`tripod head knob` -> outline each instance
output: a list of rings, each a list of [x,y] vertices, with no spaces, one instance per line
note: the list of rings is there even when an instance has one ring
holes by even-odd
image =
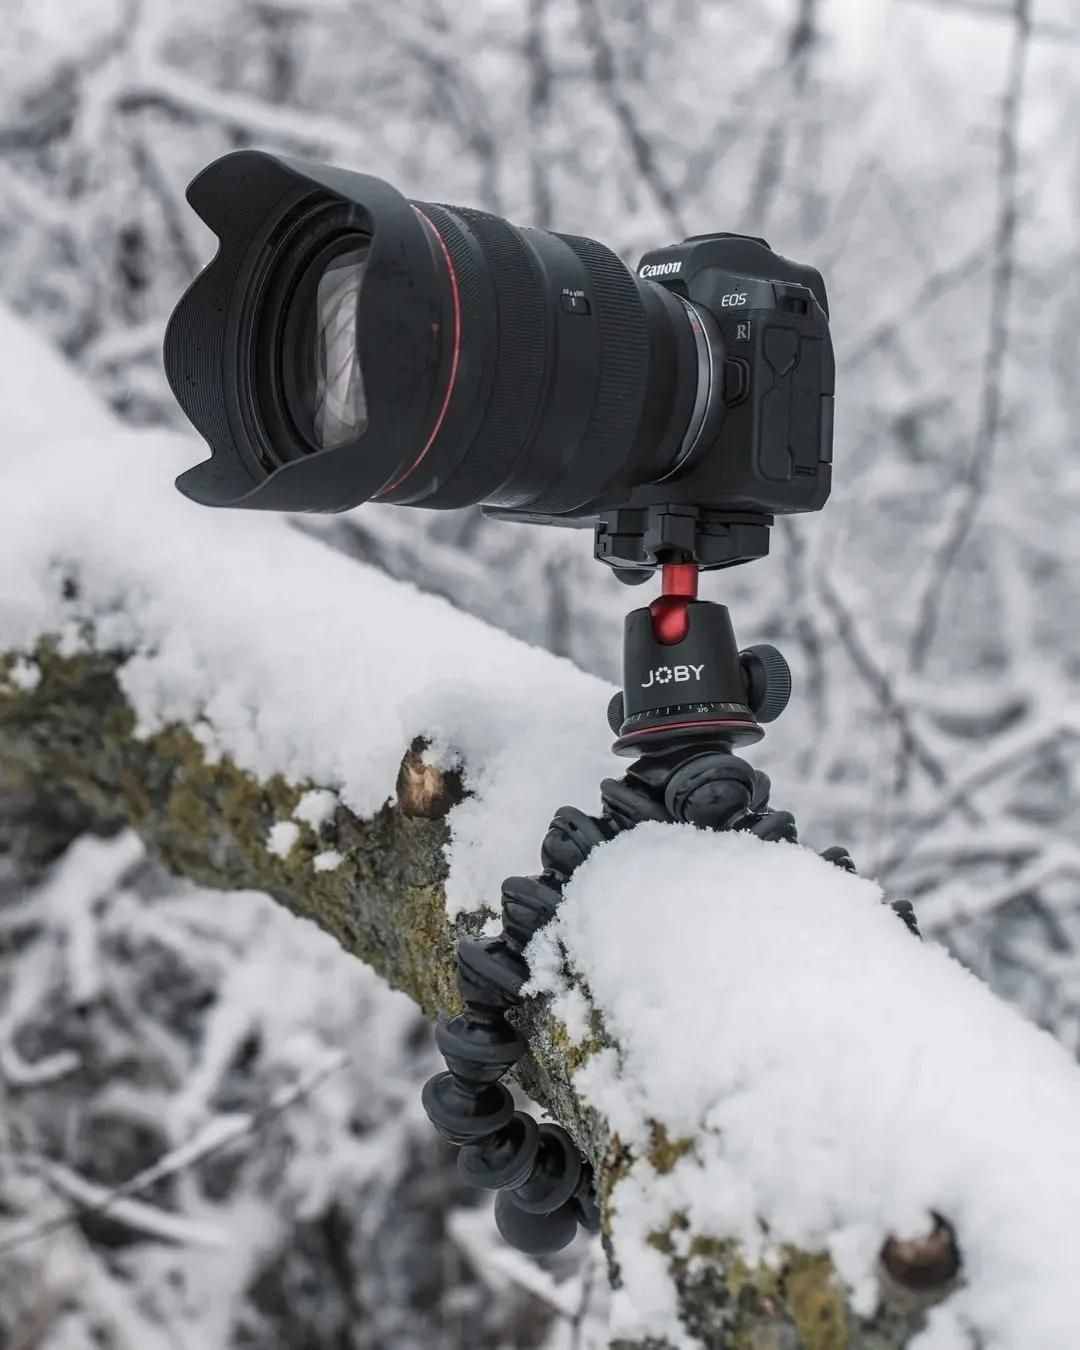
[[[768,723],[777,719],[787,707],[792,691],[792,679],[789,665],[779,650],[770,644],[757,644],[741,651],[739,656],[747,691],[747,702],[759,723]]]

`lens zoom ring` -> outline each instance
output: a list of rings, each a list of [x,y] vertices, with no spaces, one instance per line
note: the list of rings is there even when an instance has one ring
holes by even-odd
[[[537,419],[541,397],[545,385],[547,319],[543,279],[536,259],[517,231],[500,217],[458,206],[445,208],[461,219],[479,243],[493,279],[497,302],[498,332],[494,384],[487,412],[461,472],[472,479],[475,472],[485,477],[485,496],[506,476],[524,446]],[[460,487],[456,475],[452,487]]]
[[[460,300],[464,314],[469,314],[474,306],[486,303],[480,272],[481,265],[474,248],[470,246],[459,223],[447,209],[433,203],[414,203],[434,225],[444,243],[451,258],[458,285]]]
[[[588,461],[603,463],[611,475],[621,467],[639,432],[649,374],[650,348],[646,315],[635,278],[614,252],[590,238],[562,234],[558,235],[580,258],[590,278],[594,310],[597,320],[600,357],[600,382],[592,412],[579,454]]]

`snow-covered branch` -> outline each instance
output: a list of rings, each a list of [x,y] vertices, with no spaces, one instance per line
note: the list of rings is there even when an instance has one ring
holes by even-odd
[[[570,1129],[598,1170],[619,1345],[719,1346],[766,1329],[804,1346],[1061,1347],[1074,1324],[1080,1076],[1064,1049],[999,1002],[940,949],[914,941],[870,881],[850,876],[800,847],[653,823],[598,849],[570,883],[559,917],[527,951],[534,978],[522,1023],[532,1051],[520,1070],[524,1086]],[[76,794],[103,824],[127,819],[173,868],[222,888],[262,890],[314,921],[431,1012],[453,1004],[453,937],[484,925],[504,873],[529,870],[552,809],[565,800],[593,807],[599,778],[610,771],[601,682],[331,550],[276,519],[199,510],[174,494],[170,478],[198,452],[190,439],[120,430],[26,334],[5,344],[30,356],[3,389],[12,440],[0,476],[5,511],[0,550],[0,762],[5,782]],[[86,413],[63,439],[43,426],[34,380]],[[152,1217],[135,1207],[127,1220],[143,1227]],[[38,906],[62,904],[61,883]]]

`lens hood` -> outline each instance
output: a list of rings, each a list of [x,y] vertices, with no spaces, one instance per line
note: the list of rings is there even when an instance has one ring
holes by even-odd
[[[360,504],[392,481],[428,433],[436,417],[450,359],[448,329],[454,321],[437,274],[438,263],[419,215],[402,195],[381,179],[323,165],[296,161],[253,150],[241,150],[214,161],[190,183],[187,194],[190,205],[220,240],[217,255],[188,288],[169,320],[164,341],[164,363],[170,386],[183,411],[208,443],[212,456],[179,476],[176,487],[200,504],[294,511],[339,511]],[[287,290],[313,249],[336,231],[366,234],[369,240],[362,299],[357,312],[356,342],[368,396],[367,427],[359,439],[327,449],[306,445],[281,412],[260,403],[259,372],[275,368],[265,329],[287,305]]]

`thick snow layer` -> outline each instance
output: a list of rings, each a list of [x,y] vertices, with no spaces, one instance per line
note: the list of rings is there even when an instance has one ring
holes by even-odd
[[[447,900],[451,910],[498,904],[501,878],[534,867],[551,812],[564,801],[597,802],[599,780],[613,770],[605,712],[611,689],[573,667],[302,535],[283,519],[255,512],[209,510],[189,503],[173,488],[173,476],[206,453],[195,437],[125,430],[111,421],[61,362],[11,316],[0,314],[0,405],[4,406],[6,439],[0,470],[0,650],[29,653],[41,633],[60,633],[65,651],[79,650],[81,624],[92,621],[99,645],[123,645],[135,651],[121,677],[145,733],[174,721],[192,725],[211,755],[224,752],[257,775],[281,774],[334,793],[359,816],[374,814],[394,788],[398,766],[415,735],[426,735],[442,758],[464,761],[472,795],[453,811]],[[317,829],[332,799],[308,794],[297,809],[297,818]],[[267,847],[287,850],[294,838],[278,829]],[[14,670],[20,686],[35,675],[25,659]],[[64,581],[77,583],[77,598],[64,599]],[[337,865],[325,852],[317,867]]]
[[[662,1257],[644,1238],[681,1209],[694,1233],[739,1237],[751,1256],[768,1256],[762,1221],[772,1243],[829,1250],[862,1312],[875,1307],[874,1265],[885,1236],[925,1234],[936,1210],[954,1225],[963,1254],[966,1286],[933,1314],[916,1350],[959,1350],[977,1343],[1003,1350],[1061,1350],[1080,1342],[1076,1294],[1080,1255],[1080,1073],[1053,1037],[1024,1021],[938,946],[916,941],[871,881],[851,876],[799,846],[650,823],[594,853],[573,878],[555,924],[536,937],[527,954],[534,968],[554,972],[556,943],[565,944],[618,1046],[586,1060],[575,1081],[625,1141],[645,1151],[651,1120],[664,1123],[670,1138],[692,1137],[694,1150],[662,1177],[642,1158],[615,1191],[615,1245],[627,1288],[618,1310],[624,1330],[672,1331],[673,1291]]]

